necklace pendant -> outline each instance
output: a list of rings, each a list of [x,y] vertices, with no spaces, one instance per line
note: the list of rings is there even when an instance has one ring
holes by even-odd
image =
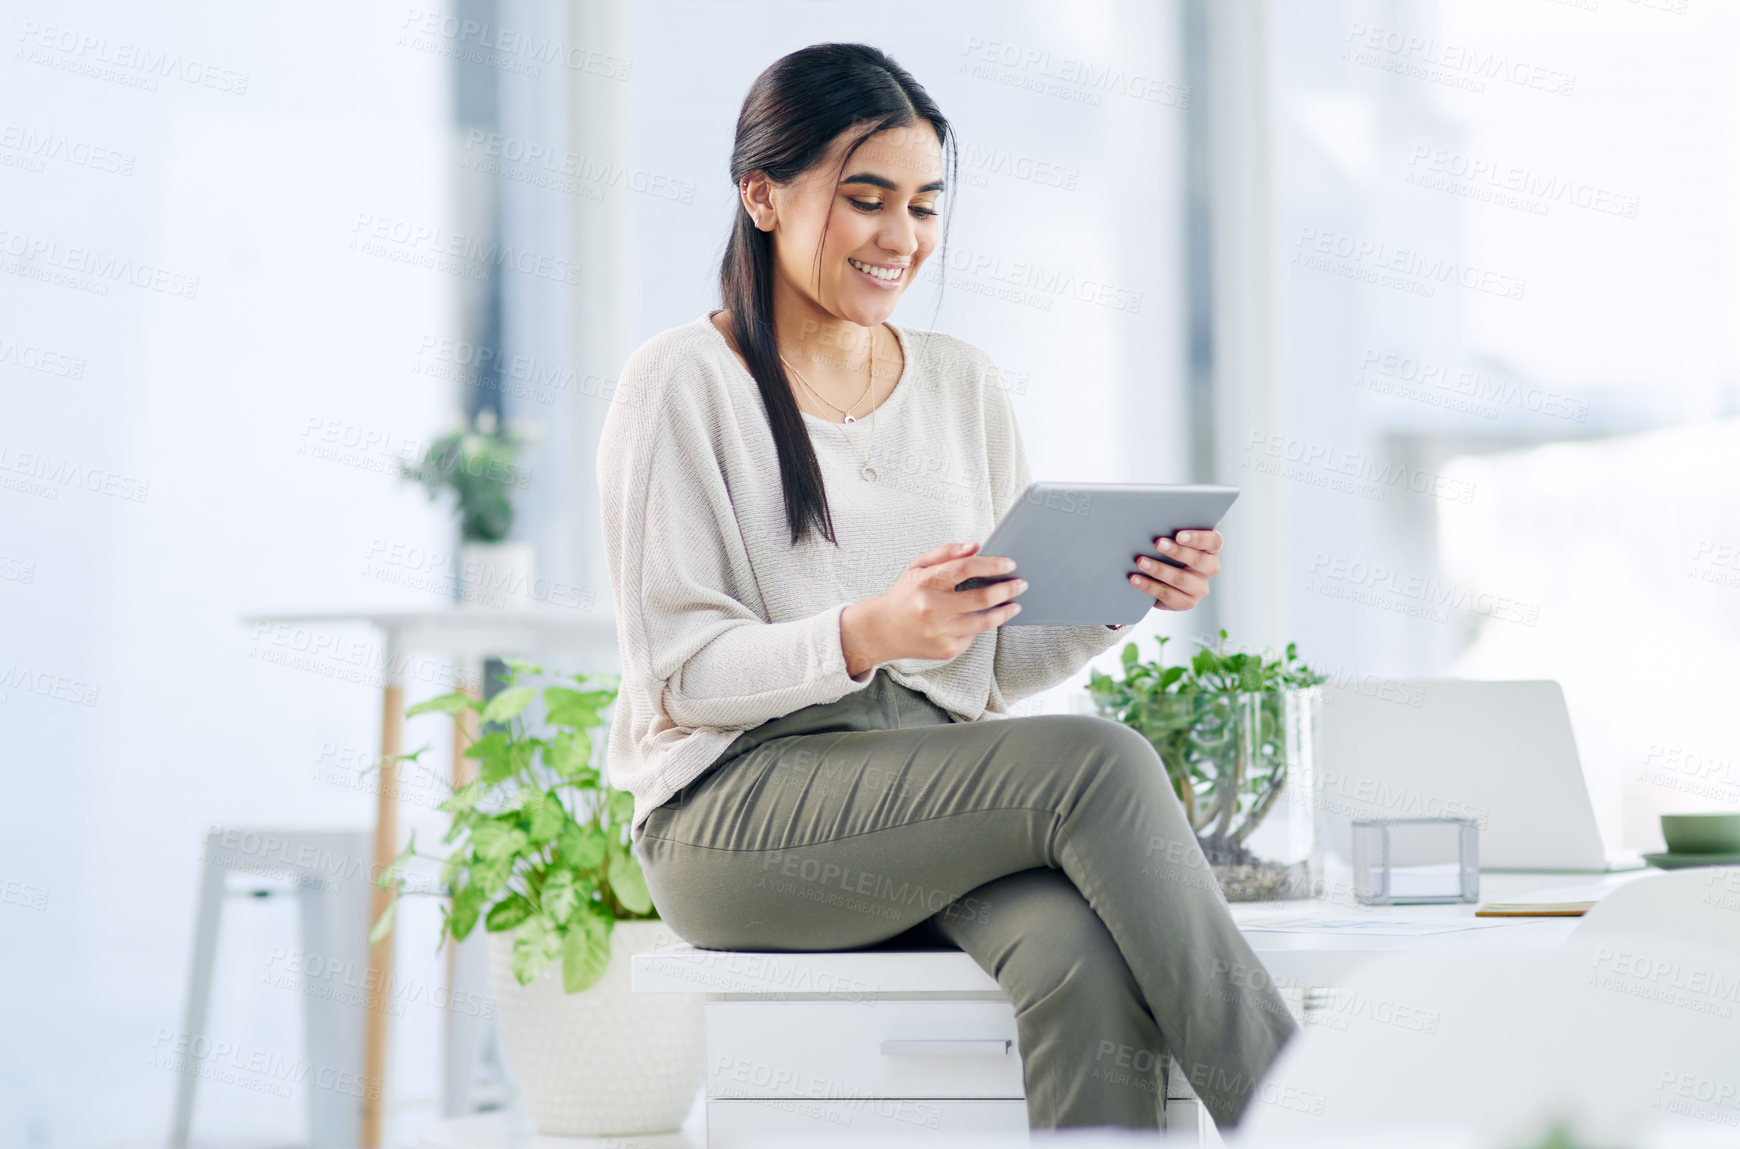
[[[842,422],[849,424],[857,421],[856,417],[849,415],[845,415]]]
[[[878,480],[878,473],[874,467],[866,463],[861,468],[861,476],[865,481],[874,482]]]

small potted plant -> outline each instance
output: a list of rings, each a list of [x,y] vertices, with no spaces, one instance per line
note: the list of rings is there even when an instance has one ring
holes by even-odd
[[[462,942],[481,925],[489,937],[491,974],[505,1054],[539,1133],[552,1136],[623,1136],[679,1130],[700,1085],[704,1058],[701,998],[691,994],[633,994],[629,987],[629,958],[678,940],[659,920],[629,841],[633,796],[607,786],[598,767],[605,711],[617,697],[615,676],[557,676],[528,663],[510,659],[504,689],[487,703],[455,692],[412,706],[406,715],[474,713],[486,731],[463,754],[477,763],[477,778],[457,788],[439,808],[453,817],[443,841],[454,847],[441,861],[439,886],[451,900],[443,909],[442,941]],[[373,930],[371,942],[388,933],[404,867],[419,857],[414,838],[379,881],[396,896]],[[526,716],[541,701],[544,718],[534,725]]]
[[[1312,896],[1321,875],[1321,857],[1313,812],[1315,718],[1320,701],[1317,686],[1327,678],[1299,661],[1295,644],[1288,644],[1284,657],[1226,651],[1227,631],[1220,630],[1218,646],[1205,643],[1186,664],[1164,666],[1166,637],[1158,637],[1159,655],[1153,662],[1140,661],[1135,642],[1122,649],[1122,679],[1091,671],[1089,691],[1097,713],[1137,729],[1155,746],[1197,838],[1229,901],[1251,901]],[[1287,809],[1287,818],[1258,835],[1277,806]]]
[[[530,430],[499,425],[494,412],[486,408],[448,433],[428,443],[420,462],[401,461],[401,477],[422,484],[432,501],[451,491],[459,520],[461,540],[458,577],[459,598],[467,604],[500,607],[523,604],[531,597],[535,578],[535,555],[529,542],[507,540],[513,521],[512,491],[529,485],[529,474],[517,461],[519,452],[530,439]]]

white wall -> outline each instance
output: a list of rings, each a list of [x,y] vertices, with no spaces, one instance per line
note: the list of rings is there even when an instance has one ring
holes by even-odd
[[[394,479],[392,451],[425,439],[453,409],[448,387],[411,373],[421,339],[449,330],[452,277],[350,249],[361,214],[443,225],[448,82],[442,56],[398,43],[405,10],[328,5],[259,8],[91,3],[13,5],[6,14],[0,152],[0,343],[66,355],[80,377],[29,369],[0,352],[0,727],[10,799],[0,809],[0,878],[45,891],[42,910],[0,904],[0,983],[7,987],[0,1062],[0,1144],[143,1144],[166,1134],[175,1075],[150,1063],[161,1027],[179,1028],[203,833],[209,825],[368,827],[373,796],[323,779],[373,751],[380,699],[371,673],[349,682],[347,656],[379,656],[366,629],[317,628],[278,647],[241,623],[248,612],[439,603],[445,596],[383,581],[401,571],[371,558],[378,540],[448,550],[448,517]],[[271,946],[296,944],[288,904],[231,902],[211,1034],[288,1058],[299,1055],[297,993],[256,987]],[[302,1102],[218,1085],[203,1087],[196,1136],[296,1135]],[[86,257],[163,268],[168,292],[83,271],[62,286],[32,276]],[[401,1022],[399,1068],[411,1065],[433,1018]],[[167,76],[129,64],[131,44],[179,60]],[[335,644],[293,666],[271,660],[306,641]],[[106,148],[94,165],[56,158]],[[412,969],[429,946],[406,945]]]

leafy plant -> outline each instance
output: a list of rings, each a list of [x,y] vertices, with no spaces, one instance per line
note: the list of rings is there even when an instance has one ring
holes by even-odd
[[[1123,677],[1117,680],[1097,670],[1090,672],[1089,692],[1099,713],[1137,729],[1155,746],[1209,861],[1215,865],[1246,864],[1254,860],[1243,844],[1264,820],[1284,789],[1289,765],[1287,730],[1291,692],[1308,690],[1327,679],[1300,661],[1295,644],[1288,644],[1283,658],[1226,650],[1227,632],[1223,629],[1215,646],[1198,639],[1202,647],[1184,665],[1164,666],[1166,636],[1158,637],[1159,655],[1153,662],[1141,661],[1136,643],[1126,644],[1121,655]]]
[[[442,861],[440,883],[452,900],[443,910],[442,938],[463,941],[481,921],[488,933],[513,932],[512,973],[526,985],[559,958],[565,991],[577,992],[592,986],[605,971],[614,921],[657,918],[640,866],[628,843],[634,803],[629,792],[611,789],[600,779],[592,734],[617,696],[616,676],[554,675],[525,661],[509,660],[504,690],[486,703],[462,693],[446,694],[409,708],[407,715],[476,713],[481,724],[496,724],[463,752],[480,765],[477,778],[453,792],[439,807],[453,816],[443,841],[455,847]],[[434,857],[417,851],[415,837],[378,880],[396,896],[371,932],[371,943],[389,933],[403,869],[414,858]],[[525,713],[541,695],[545,720],[534,730]],[[541,686],[520,681],[538,675],[556,680]]]
[[[526,440],[526,433],[498,425],[494,413],[486,409],[472,422],[430,442],[420,463],[401,462],[401,477],[422,484],[433,501],[445,490],[453,491],[460,518],[461,537],[464,542],[500,542],[508,536],[514,516],[509,494],[528,480],[524,470],[516,465],[517,453]]]

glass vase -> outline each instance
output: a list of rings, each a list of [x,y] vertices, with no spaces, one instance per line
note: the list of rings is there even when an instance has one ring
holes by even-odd
[[[1125,719],[1155,746],[1205,855],[1229,901],[1248,902],[1310,897],[1321,879],[1322,859],[1315,816],[1316,736],[1320,691],[1316,687],[1265,692],[1156,694],[1134,700]]]

